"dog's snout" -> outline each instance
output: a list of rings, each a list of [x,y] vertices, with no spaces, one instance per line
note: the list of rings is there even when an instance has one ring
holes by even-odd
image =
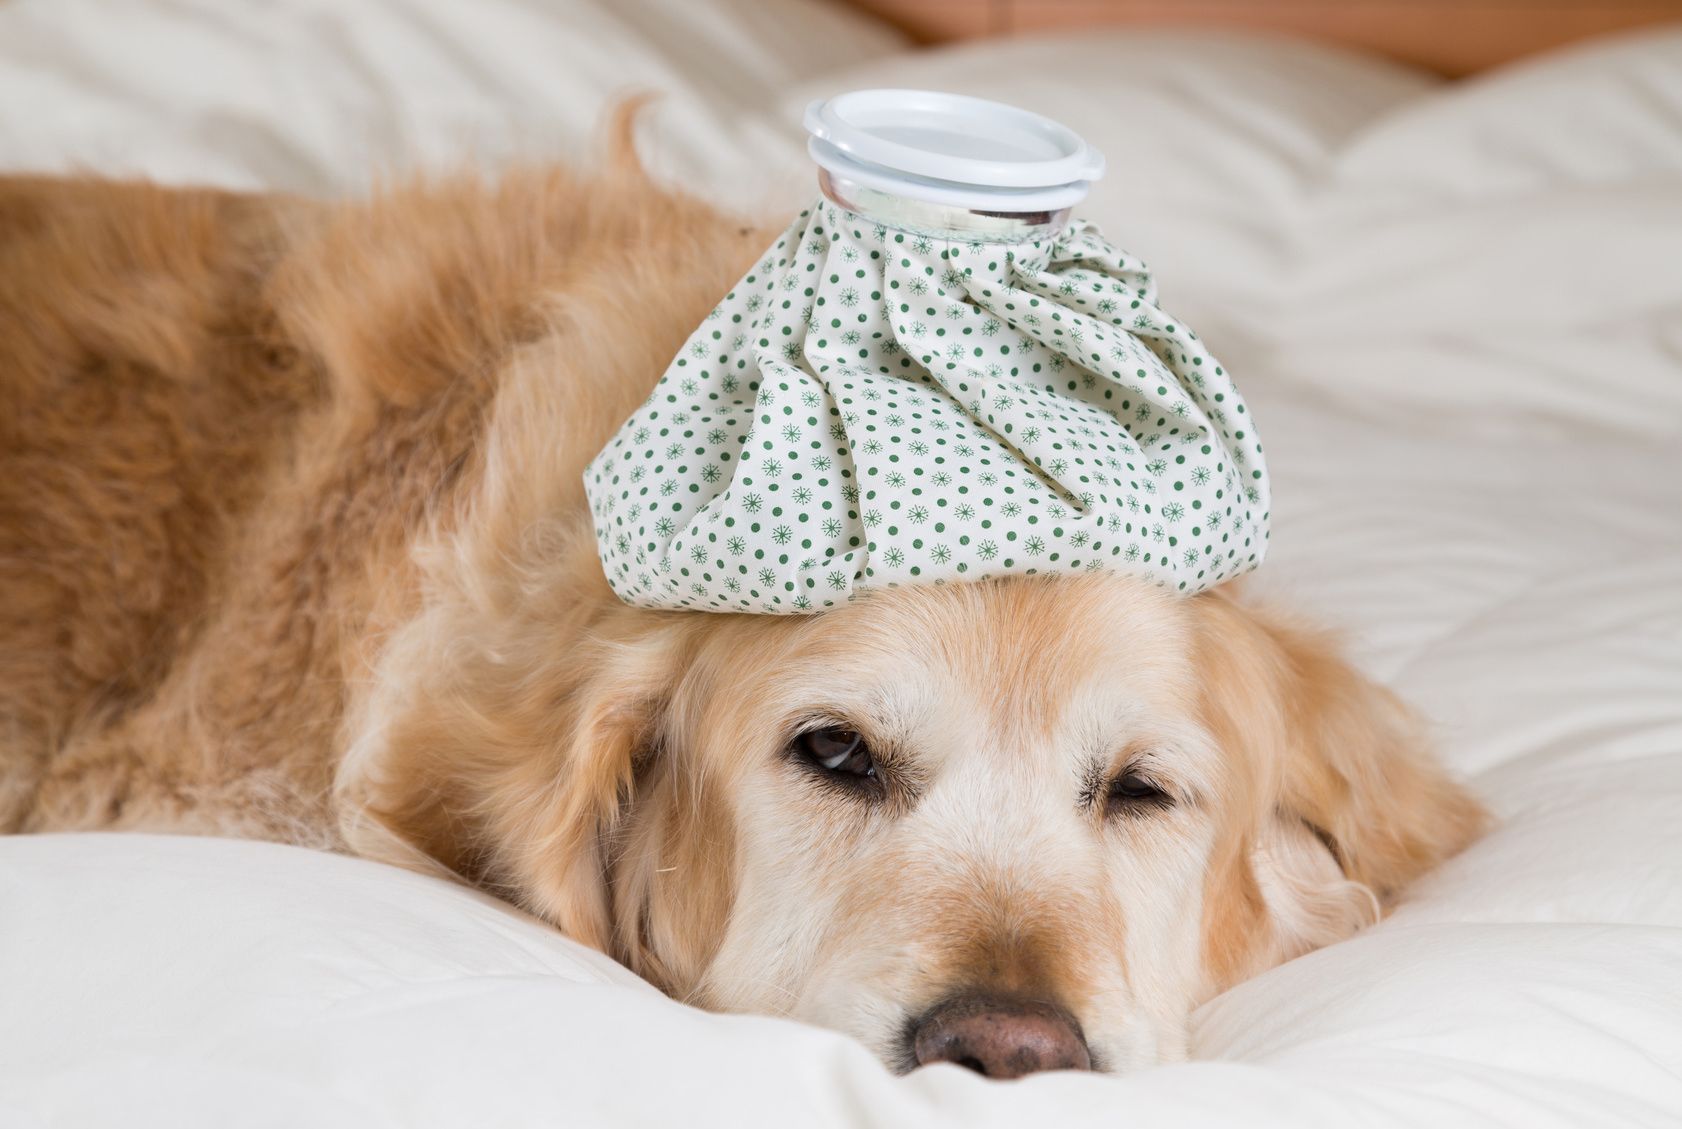
[[[1047,1003],[971,993],[954,998],[931,1009],[915,1024],[912,1035],[914,1055],[919,1066],[951,1061],[991,1078],[1014,1078],[1043,1070],[1091,1070],[1090,1052],[1076,1024],[1062,1009]]]

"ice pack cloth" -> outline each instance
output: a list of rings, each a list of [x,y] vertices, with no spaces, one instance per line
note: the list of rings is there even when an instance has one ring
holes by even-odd
[[[1116,569],[1190,595],[1257,567],[1267,546],[1269,493],[1261,445],[1232,380],[1191,329],[1158,307],[1154,280],[1140,261],[1109,244],[1092,225],[1078,220],[1043,238],[1001,243],[887,226],[823,199],[799,217],[695,330],[647,399],[588,468],[586,480],[605,577],[623,602],[645,607],[755,613],[803,613],[833,607],[872,589],[1000,576]]]

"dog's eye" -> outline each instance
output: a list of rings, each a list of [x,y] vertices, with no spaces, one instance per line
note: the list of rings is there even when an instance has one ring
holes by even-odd
[[[796,738],[796,749],[806,760],[831,773],[862,778],[875,778],[876,767],[867,744],[858,732],[844,727],[834,726],[807,731]]]
[[[1110,814],[1136,814],[1171,806],[1173,801],[1170,795],[1147,777],[1135,772],[1128,772],[1116,778],[1110,785],[1107,807]]]

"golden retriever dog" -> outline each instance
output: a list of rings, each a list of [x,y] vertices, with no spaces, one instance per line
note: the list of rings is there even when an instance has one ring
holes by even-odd
[[[1481,807],[1439,767],[1408,710],[1342,660],[1326,639],[1221,590],[1185,599],[1121,576],[1039,577],[879,592],[822,615],[778,617],[640,610],[618,602],[603,579],[582,484],[584,466],[644,397],[690,330],[776,235],[653,185],[634,165],[622,120],[615,156],[592,176],[554,169],[409,187],[348,205],[87,180],[0,181],[0,831],[126,829],[272,838],[433,870],[497,893],[697,1006],[787,1016],[849,1032],[896,1069],[949,1061],[1001,1078],[1052,1068],[1127,1070],[1187,1055],[1190,1010],[1237,981],[1357,930],[1411,882],[1478,834]]]

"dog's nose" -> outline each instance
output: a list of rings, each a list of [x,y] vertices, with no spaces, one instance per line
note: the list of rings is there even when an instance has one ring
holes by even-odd
[[[934,1007],[916,1023],[913,1033],[913,1049],[919,1066],[948,1061],[993,1078],[1014,1078],[1034,1072],[1053,1070],[1090,1070],[1091,1064],[1088,1048],[1076,1024],[1061,1008],[1045,1003],[976,994],[957,997]]]

